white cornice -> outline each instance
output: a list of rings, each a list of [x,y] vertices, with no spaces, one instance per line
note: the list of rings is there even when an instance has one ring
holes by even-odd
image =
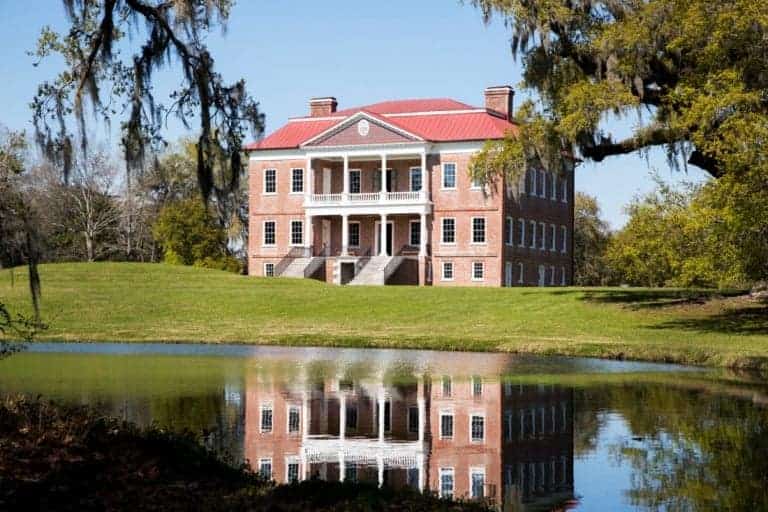
[[[342,120],[338,123],[330,127],[300,144],[300,147],[305,147],[312,143],[320,140],[351,125],[355,122],[361,119],[367,119],[368,121],[396,132],[402,135],[422,142],[423,138],[404,129],[386,122],[377,116],[361,111],[353,115]]]

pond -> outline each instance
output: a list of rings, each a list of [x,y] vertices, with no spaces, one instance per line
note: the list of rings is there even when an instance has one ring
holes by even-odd
[[[40,344],[0,362],[0,394],[38,395],[68,403],[85,404],[130,421],[201,433],[206,444],[232,463],[247,462],[279,483],[306,478],[369,481],[396,488],[410,486],[456,497],[486,499],[503,510],[759,510],[768,508],[768,390],[765,381],[718,371],[654,364],[481,353],[232,346],[228,345]]]

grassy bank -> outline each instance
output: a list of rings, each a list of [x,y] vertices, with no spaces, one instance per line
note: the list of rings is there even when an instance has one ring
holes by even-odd
[[[523,352],[667,361],[716,366],[768,367],[768,305],[741,297],[730,297],[704,290],[591,289],[575,288],[523,288],[497,289],[417,287],[338,287],[308,280],[256,279],[217,271],[165,265],[119,263],[42,265],[41,272],[43,287],[42,313],[50,327],[38,339],[58,341],[146,341],[179,342],[185,341],[390,347]],[[0,271],[0,299],[16,311],[30,312],[26,273],[18,269]]]

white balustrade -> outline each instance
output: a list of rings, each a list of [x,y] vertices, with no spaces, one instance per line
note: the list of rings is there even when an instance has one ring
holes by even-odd
[[[421,195],[419,191],[410,191],[406,192],[387,192],[387,201],[417,201],[420,199]]]
[[[378,202],[380,197],[380,193],[358,193],[349,195],[349,201],[357,203],[364,202]]]
[[[411,203],[416,204],[428,201],[427,194],[423,191],[408,191],[406,192],[393,192],[379,193],[381,192],[345,194],[341,193],[329,194],[311,194],[307,203],[310,206],[314,205],[325,206],[351,204],[406,204]]]

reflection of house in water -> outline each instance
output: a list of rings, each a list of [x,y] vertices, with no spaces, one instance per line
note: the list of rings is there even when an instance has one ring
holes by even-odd
[[[571,390],[546,386],[525,386],[484,379],[454,380],[450,377],[420,379],[409,384],[387,385],[370,380],[352,381],[329,379],[304,385],[249,381],[246,390],[245,456],[255,468],[281,483],[312,477],[334,480],[370,481],[394,487],[410,486],[424,490],[428,488],[445,496],[489,499],[497,505],[533,504],[537,507],[562,504],[573,496],[573,399]]]

